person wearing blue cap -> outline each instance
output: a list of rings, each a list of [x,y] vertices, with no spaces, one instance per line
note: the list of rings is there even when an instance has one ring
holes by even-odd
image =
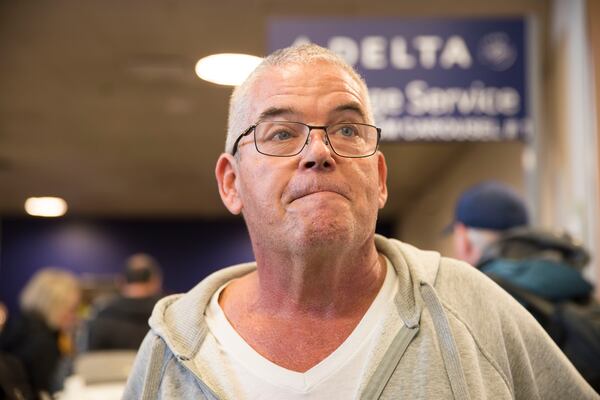
[[[586,298],[591,296],[593,288],[582,276],[580,271],[590,259],[587,251],[579,245],[566,233],[550,232],[530,228],[528,211],[522,199],[508,186],[496,181],[485,181],[469,188],[461,195],[456,205],[454,221],[452,225],[455,253],[456,257],[469,263],[488,275],[493,275],[553,302]]]
[[[524,203],[515,192],[508,187],[496,181],[486,181],[473,186],[462,193],[456,205],[454,221],[450,227],[453,231],[455,252],[456,257],[476,266],[480,261],[486,246],[498,239],[504,231],[514,228],[527,226],[529,222],[528,212]]]

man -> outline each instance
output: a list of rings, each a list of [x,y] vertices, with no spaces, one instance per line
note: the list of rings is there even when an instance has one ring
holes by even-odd
[[[377,149],[379,130],[374,127],[367,89],[360,77],[336,55],[313,44],[280,50],[268,57],[232,95],[226,152],[217,160],[216,175],[222,200],[231,213],[244,215],[257,262],[228,268],[210,276],[185,295],[170,297],[157,304],[150,321],[152,330],[143,343],[123,398],[166,399],[178,398],[211,399],[317,399],[534,398],[594,398],[594,394],[534,320],[517,303],[473,268],[374,234],[377,213],[387,200],[385,158]]]
[[[105,350],[137,350],[148,330],[148,320],[154,306],[161,296],[162,288],[162,275],[160,267],[157,261],[149,255],[144,253],[139,253],[131,256],[126,260],[123,281],[120,288],[120,294],[106,303],[97,306],[97,309],[87,325],[87,337],[86,350],[90,351]]]
[[[508,283],[530,291],[552,302],[558,302],[568,300],[587,300],[592,294],[593,288],[582,276],[580,270],[590,260],[587,251],[575,242],[569,235],[533,229],[528,227],[529,219],[526,206],[516,193],[506,185],[495,181],[484,181],[465,190],[457,202],[453,226],[453,238],[456,257],[475,266],[483,272],[501,279]]]

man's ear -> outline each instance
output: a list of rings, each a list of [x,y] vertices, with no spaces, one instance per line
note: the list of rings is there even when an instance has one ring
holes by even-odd
[[[466,255],[468,252],[469,243],[468,238],[466,231],[466,227],[462,223],[458,222],[454,222],[452,229],[452,237],[455,254],[453,256],[461,260],[466,261]]]
[[[453,235],[454,249],[455,253],[454,256],[460,260],[473,264],[477,261],[478,256],[473,253],[477,251],[469,237],[468,230],[469,228],[459,222],[455,222],[453,229]]]
[[[388,195],[387,184],[387,165],[383,153],[377,151],[378,163],[378,173],[379,195],[379,207],[380,209],[384,207],[386,203]]]
[[[238,175],[237,170],[237,160],[231,155],[223,152],[220,156],[216,164],[215,171],[220,196],[224,204],[231,213],[237,215],[241,213],[242,207],[242,202],[238,193],[237,184]]]

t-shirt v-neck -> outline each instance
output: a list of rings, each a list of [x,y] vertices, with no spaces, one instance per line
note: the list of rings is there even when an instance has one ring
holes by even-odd
[[[273,385],[299,393],[305,393],[329,379],[342,378],[347,385],[349,378],[356,383],[357,389],[370,353],[368,345],[374,346],[373,334],[376,330],[379,321],[393,302],[398,289],[396,272],[386,257],[387,270],[383,285],[365,314],[359,323],[345,341],[333,352],[315,366],[304,372],[298,372],[286,369],[270,361],[258,353],[240,336],[227,319],[218,302],[219,294],[227,284],[223,285],[212,297],[206,312],[206,319],[209,330],[218,343],[224,359],[229,359],[231,363],[240,364],[246,372],[268,385]],[[234,381],[242,381],[253,378],[247,376],[240,376]],[[240,368],[227,368],[231,374]]]

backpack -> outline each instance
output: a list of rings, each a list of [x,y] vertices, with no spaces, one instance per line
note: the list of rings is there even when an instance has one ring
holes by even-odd
[[[568,301],[560,303],[553,303],[541,297],[496,276],[489,276],[510,294],[524,305],[540,323],[590,385],[598,392],[600,392],[600,304],[591,298],[585,303],[577,303],[573,301]]]

